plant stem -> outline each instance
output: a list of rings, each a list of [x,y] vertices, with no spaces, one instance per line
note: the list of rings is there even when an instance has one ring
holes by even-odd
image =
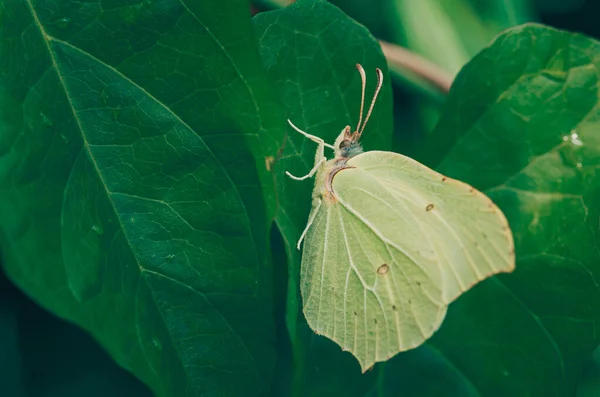
[[[444,94],[447,94],[453,81],[453,76],[432,62],[417,54],[403,47],[380,40],[379,41],[383,52],[387,60],[391,70],[398,73],[398,69],[409,72],[414,75],[416,75],[422,79],[433,85]]]

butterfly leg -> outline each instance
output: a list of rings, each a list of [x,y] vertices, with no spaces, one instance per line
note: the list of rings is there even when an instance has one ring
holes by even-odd
[[[335,150],[334,146],[326,143],[324,141],[322,138],[309,134],[303,131],[296,126],[288,119],[288,122],[292,128],[307,138],[319,144],[323,144],[324,146]]]
[[[321,199],[316,198],[313,203],[313,204],[309,218],[306,226],[300,237],[300,238],[297,243],[297,249],[300,250],[300,246],[307,232],[314,221],[322,202]]]
[[[298,181],[306,179],[312,177],[318,170],[327,160],[325,157],[324,152],[325,142],[321,139],[317,137],[313,137],[318,140],[315,140],[318,144],[317,150],[315,156],[315,160],[313,168],[309,172],[309,173],[301,177],[294,176],[288,171],[286,171],[286,175],[291,178]]]
[[[291,178],[292,179],[299,181],[304,180],[313,176],[318,170],[321,166],[323,164],[326,162],[326,158],[322,157],[321,159],[316,162],[314,166],[310,171],[309,173],[301,177],[298,177],[293,175],[288,171],[285,172],[287,176]]]

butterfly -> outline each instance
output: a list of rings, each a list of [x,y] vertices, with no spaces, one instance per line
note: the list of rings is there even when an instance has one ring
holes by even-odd
[[[330,339],[355,356],[364,372],[378,362],[388,360],[397,353],[415,348],[429,339],[442,324],[449,304],[480,281],[497,273],[514,271],[515,255],[512,233],[504,214],[487,196],[465,183],[447,177],[408,157],[388,151],[364,151],[359,140],[371,115],[383,83],[383,72],[376,68],[377,86],[363,124],[366,74],[361,65],[356,64],[363,83],[359,119],[355,131],[346,125],[333,144],[303,131],[288,120],[293,129],[317,144],[314,166],[305,176],[297,177],[285,171],[290,178],[301,181],[315,176],[312,205],[307,224],[298,241],[298,250],[303,242],[300,285],[304,315],[313,331]],[[333,159],[325,158],[325,148],[333,150]]]

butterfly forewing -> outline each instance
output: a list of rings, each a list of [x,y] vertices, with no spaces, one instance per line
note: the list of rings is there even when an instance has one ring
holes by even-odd
[[[443,300],[448,304],[479,281],[496,273],[513,271],[514,267],[514,247],[512,235],[506,219],[503,214],[489,198],[469,185],[446,177],[407,157],[392,152],[371,151],[352,158],[347,163],[368,174],[369,179],[375,181],[389,193],[381,196],[386,205],[399,211],[406,217],[411,217],[417,220],[421,227],[408,230],[402,225],[390,226],[395,231],[390,231],[391,239],[401,245],[406,245],[406,234],[412,234],[410,245],[406,246],[404,250],[414,250],[414,241],[428,241],[433,250],[433,255],[442,275]],[[339,172],[334,184],[337,194],[344,198],[350,190],[344,184],[353,184],[348,179],[354,180],[351,173]],[[391,223],[384,218],[375,216],[373,222],[389,228]],[[363,202],[362,208],[369,207]]]

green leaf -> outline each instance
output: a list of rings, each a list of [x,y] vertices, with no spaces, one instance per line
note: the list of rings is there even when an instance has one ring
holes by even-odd
[[[388,11],[388,0],[373,0],[366,2],[350,0],[330,0],[328,1],[338,7],[351,18],[362,24],[378,39],[390,40],[390,27],[387,21],[386,14]]]
[[[463,180],[484,191],[500,206],[508,218],[515,237],[517,260],[516,271],[484,282],[452,304],[445,322],[428,344],[408,355],[401,355],[385,368],[378,390],[386,390],[399,379],[410,380],[403,384],[406,396],[540,396],[573,396],[580,372],[600,340],[596,330],[600,317],[600,235],[599,231],[600,207],[600,104],[598,88],[598,72],[600,65],[600,43],[585,37],[536,25],[527,25],[508,31],[472,60],[459,74],[448,99],[446,108],[421,160],[448,176]],[[447,386],[446,390],[433,387],[432,376]]]
[[[411,50],[424,56],[454,76],[456,72],[503,30],[515,25],[533,20],[534,16],[528,3],[520,0],[429,0],[421,1],[399,0],[392,3],[388,17],[394,29],[396,41],[407,47]],[[408,97],[399,93],[395,102],[395,125],[394,150],[412,157],[428,150],[428,146],[422,144],[437,123],[442,107],[434,101],[428,101],[421,97]]]
[[[367,73],[367,95],[371,96],[376,82],[375,67],[383,68],[385,74],[383,90],[363,136],[365,150],[389,149],[391,142],[391,94],[389,77],[385,68],[386,62],[376,41],[365,28],[349,18],[336,7],[324,1],[300,0],[283,9],[259,14],[253,19],[260,41],[262,59],[272,81],[276,83],[283,104],[287,110],[286,116],[298,127],[331,143],[346,125],[355,126],[358,120],[361,86],[359,74],[354,65],[361,62]],[[316,145],[288,127],[285,145],[275,167],[279,197],[279,209],[276,220],[284,239],[289,266],[289,276],[286,321],[292,346],[293,364],[293,381],[284,387],[296,396],[338,395],[343,392],[353,393],[359,390],[367,390],[373,379],[374,372],[359,378],[360,368],[357,361],[348,353],[342,353],[339,347],[325,338],[315,335],[308,327],[302,313],[299,294],[300,252],[296,248],[296,243],[306,224],[311,203],[311,196],[314,180],[294,181],[284,175],[285,170],[302,176],[313,167]],[[327,149],[326,156],[331,157],[331,150]]]
[[[86,2],[62,0],[10,0],[3,3],[0,15],[0,234],[4,265],[10,278],[45,307],[89,330],[120,365],[132,371],[159,396],[198,395],[258,395],[268,389],[275,361],[268,234],[275,203],[272,178],[267,172],[264,156],[274,156],[281,141],[283,118],[273,97],[254,42],[248,4],[241,0],[232,2],[171,0]]]
[[[499,31],[517,25],[533,21],[537,19],[536,7],[532,4],[536,1],[508,0],[469,0],[469,2],[480,17],[492,31]],[[545,0],[546,4],[553,2]]]
[[[471,29],[468,34],[470,38],[480,41],[482,45],[487,41],[485,37],[486,29],[465,0],[446,1],[442,0],[425,0],[416,2],[408,0],[397,0],[391,3],[388,18],[394,30],[393,35],[396,42],[425,57],[453,75],[467,62],[470,56],[468,43],[462,38],[460,24],[468,23]]]

